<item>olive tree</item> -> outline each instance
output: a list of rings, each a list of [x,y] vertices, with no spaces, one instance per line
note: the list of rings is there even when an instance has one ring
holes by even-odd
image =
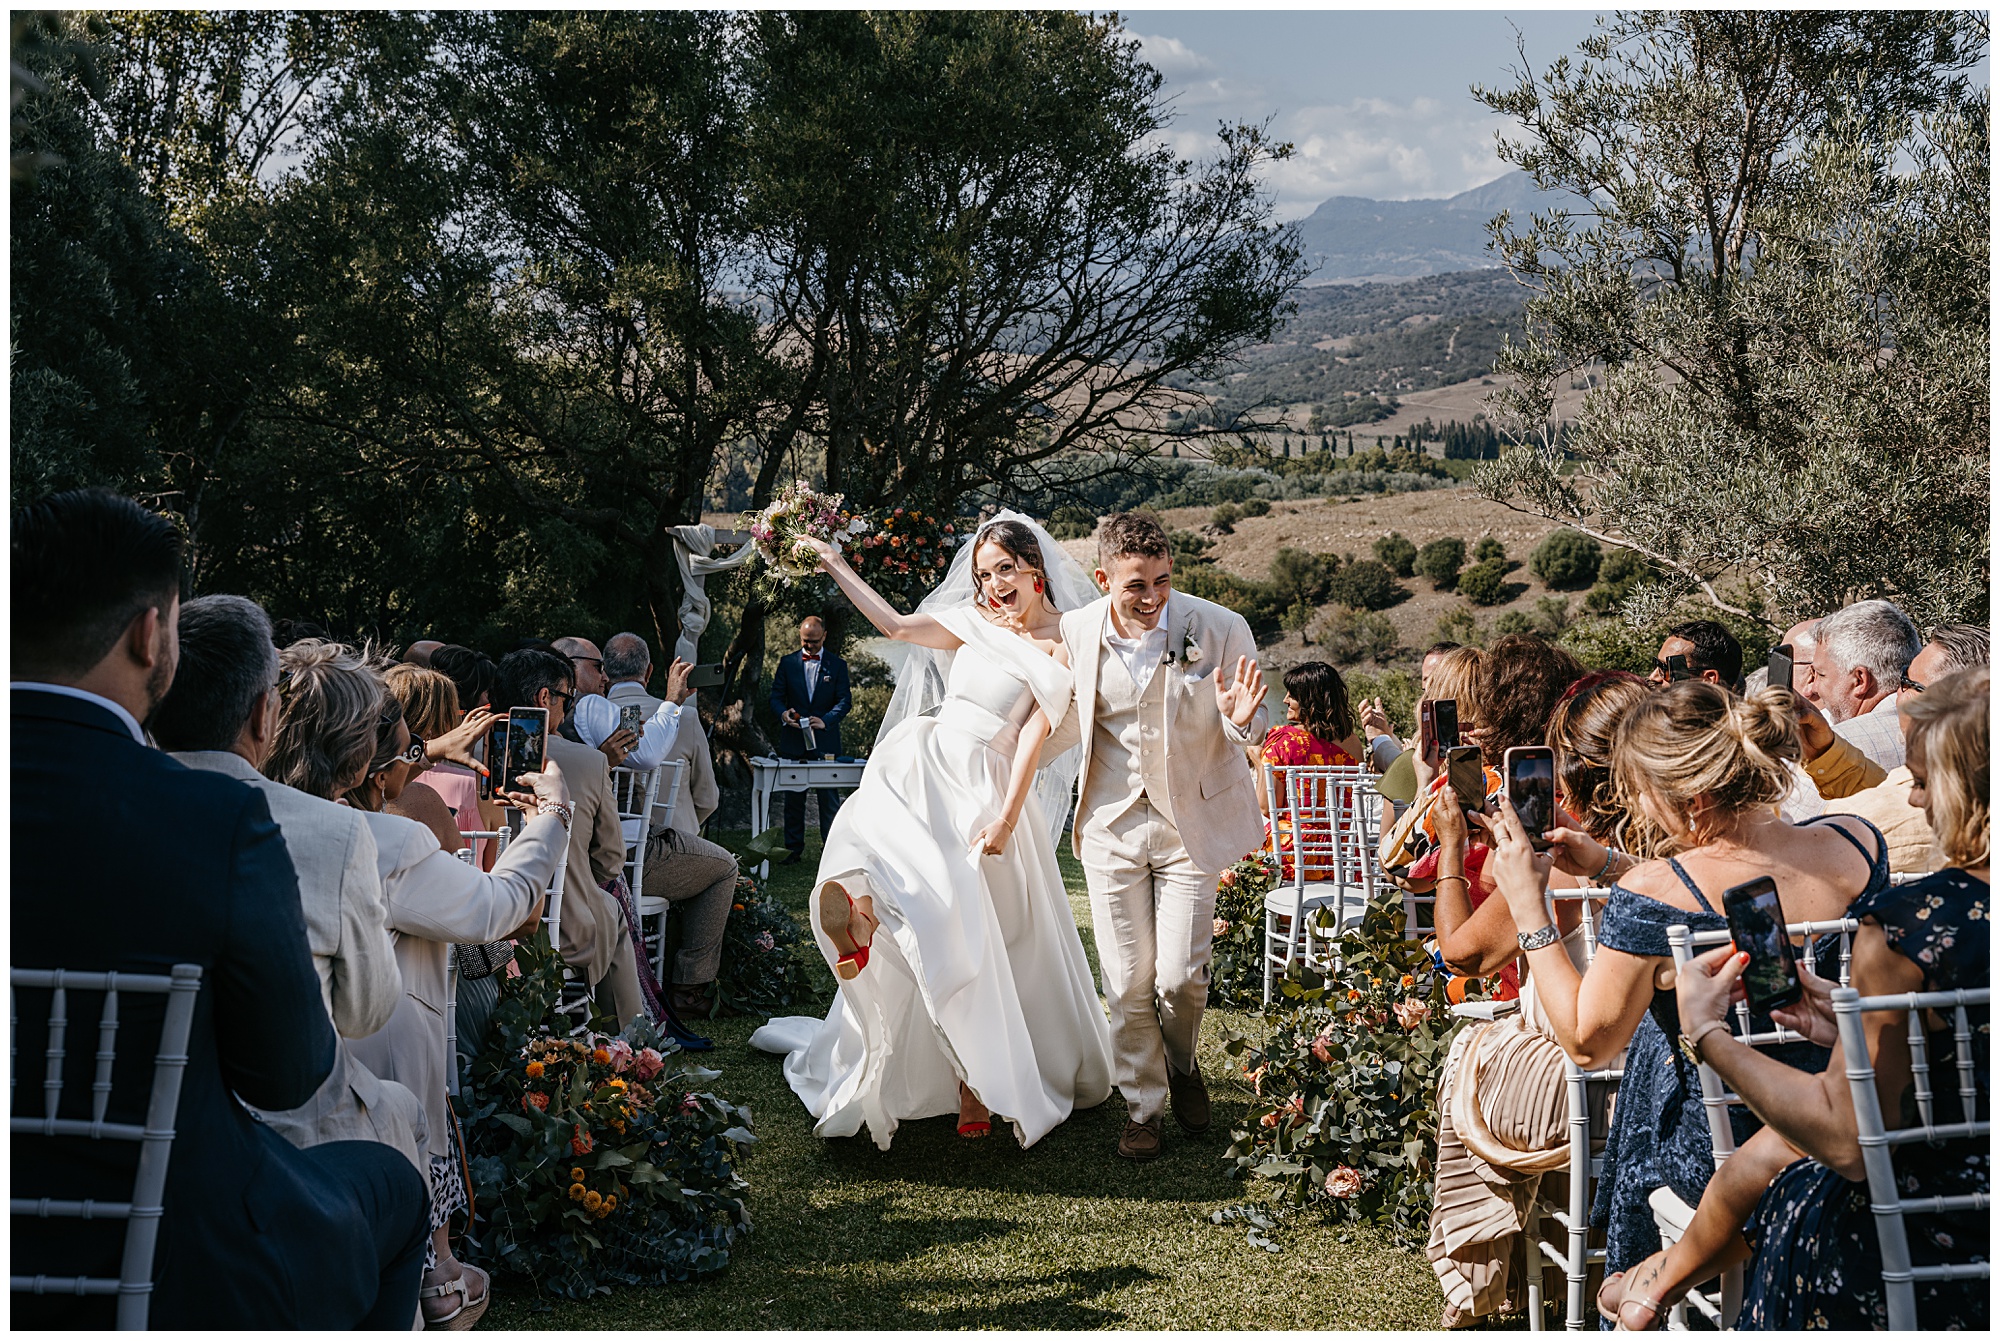
[[[1866,596],[1890,596],[1921,619],[1968,618],[1985,609],[1987,593],[1989,94],[1965,75],[1988,47],[1984,17],[1933,12],[1698,11],[1621,14],[1548,70],[1475,95],[1526,130],[1499,151],[1565,203],[1518,226],[1504,213],[1491,226],[1499,255],[1530,290],[1523,339],[1508,342],[1496,365],[1510,383],[1493,398],[1516,444],[1474,477],[1483,492],[1645,557],[1663,580],[1627,611],[1639,619],[1686,595],[1777,625]],[[1556,391],[1593,364],[1604,371],[1558,446],[1552,417]]]

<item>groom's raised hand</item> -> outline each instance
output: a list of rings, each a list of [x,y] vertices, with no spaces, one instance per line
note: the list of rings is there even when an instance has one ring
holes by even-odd
[[[1227,679],[1219,673],[1216,678],[1216,699],[1219,712],[1239,729],[1246,729],[1265,695],[1266,689],[1260,665],[1248,656],[1239,656],[1233,677]]]

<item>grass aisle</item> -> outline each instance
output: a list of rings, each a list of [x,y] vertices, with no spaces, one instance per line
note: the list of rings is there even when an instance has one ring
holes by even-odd
[[[829,1142],[812,1136],[810,1119],[783,1079],[780,1059],[748,1048],[747,1038],[760,1020],[711,1020],[718,1093],[751,1107],[759,1140],[745,1169],[755,1225],[726,1273],[698,1284],[617,1291],[590,1303],[538,1303],[503,1284],[483,1327],[576,1329],[955,1328],[1393,1329],[1435,1327],[1439,1293],[1425,1259],[1368,1233],[1334,1228],[1310,1213],[1284,1223],[1274,1234],[1282,1254],[1248,1246],[1242,1226],[1210,1224],[1213,1210],[1263,1198],[1262,1190],[1229,1180],[1221,1156],[1251,1094],[1219,1043],[1224,1026],[1247,1027],[1247,1016],[1212,1011],[1204,1021],[1202,1063],[1216,1107],[1212,1132],[1193,1139],[1167,1121],[1164,1157],[1148,1165],[1131,1165],[1113,1153],[1126,1110],[1116,1094],[1023,1152],[1007,1128],[984,1141],[961,1141],[949,1116],[902,1124],[890,1152],[878,1152],[867,1135]],[[799,865],[774,868],[773,890],[801,920],[817,857],[816,835]],[[1095,971],[1081,871],[1064,851],[1062,869]],[[832,976],[815,961],[817,976],[830,993]]]

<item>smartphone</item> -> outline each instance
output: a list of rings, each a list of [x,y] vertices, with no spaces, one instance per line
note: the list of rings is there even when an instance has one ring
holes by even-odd
[[[488,771],[478,779],[477,794],[480,799],[490,801],[498,799],[509,734],[509,723],[506,717],[497,717],[482,744],[483,750],[482,761]]]
[[[1802,998],[1803,988],[1797,973],[1793,948],[1786,932],[1786,921],[1774,881],[1768,875],[1730,888],[1723,895],[1724,912],[1737,949],[1751,956],[1741,977],[1750,1006],[1762,1011],[1794,1004]]]
[[[631,731],[636,736],[642,734],[644,726],[650,715],[644,704],[628,704],[621,707],[620,728]]]
[[[1440,751],[1448,750],[1458,746],[1460,742],[1459,727],[1455,700],[1437,700],[1432,703],[1433,728]]]
[[[1690,669],[1685,655],[1677,654],[1667,657],[1666,661],[1670,682],[1681,682],[1697,678]]]
[[[529,791],[531,787],[520,780],[522,774],[542,771],[545,762],[548,727],[548,709],[518,707],[508,710],[509,729],[502,773],[506,780],[505,789],[511,791]]]
[[[1458,797],[1462,808],[1468,811],[1483,811],[1486,799],[1486,786],[1483,757],[1478,746],[1454,746],[1445,752],[1446,767],[1449,784]]]
[[[1546,746],[1511,747],[1505,754],[1504,773],[1508,798],[1536,850],[1546,850],[1549,845],[1543,834],[1555,824],[1555,762],[1553,749]]]
[[[1781,644],[1772,650],[1768,658],[1767,685],[1773,687],[1794,688],[1794,647],[1789,644]]]
[[[690,674],[689,681],[690,688],[699,689],[720,687],[724,682],[724,663],[707,663],[694,666]]]

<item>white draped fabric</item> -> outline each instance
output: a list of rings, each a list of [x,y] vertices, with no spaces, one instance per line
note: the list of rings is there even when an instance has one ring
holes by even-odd
[[[1023,1145],[1032,1145],[1079,1108],[1095,1106],[1111,1093],[1109,1031],[1063,886],[1046,822],[1032,795],[1002,856],[975,857],[972,839],[1000,811],[1019,729],[1038,702],[1056,722],[1069,708],[1069,671],[1025,641],[989,625],[968,606],[937,614],[967,644],[951,658],[945,701],[934,716],[910,717],[877,742],[860,788],[841,808],[821,861],[816,889],[837,881],[853,896],[871,895],[880,924],[868,964],[856,979],[839,982],[839,995],[826,1019],[776,1018],[752,1035],[753,1046],[787,1055],[784,1073],[827,1137],[856,1135],[865,1123],[877,1146],[887,1149],[900,1120],[957,1113],[960,1075],[995,1114],[1012,1122]],[[830,965],[838,951],[817,924],[814,932]]]

